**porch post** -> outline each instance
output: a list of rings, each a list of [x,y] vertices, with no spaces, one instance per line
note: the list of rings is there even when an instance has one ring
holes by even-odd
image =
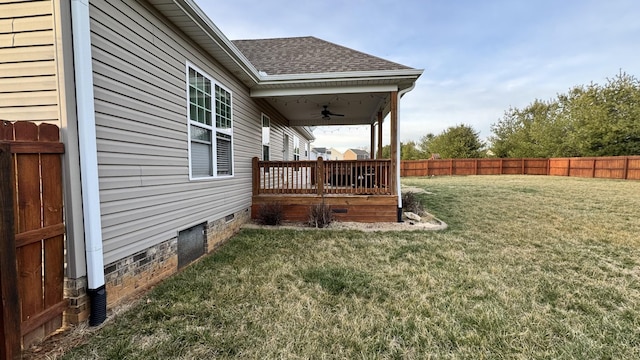
[[[390,95],[390,155],[391,159],[390,176],[390,188],[393,195],[397,194],[397,182],[398,180],[396,175],[398,166],[398,160],[400,153],[398,137],[398,95],[397,91],[393,91]]]
[[[375,158],[375,133],[376,135],[375,127],[375,123],[370,126],[370,158],[373,159]]]
[[[378,114],[378,141],[377,154],[376,158],[381,160],[382,156],[382,152],[383,144],[382,138],[383,138],[382,134],[383,130],[382,128],[383,122],[383,115],[382,111],[379,111]]]

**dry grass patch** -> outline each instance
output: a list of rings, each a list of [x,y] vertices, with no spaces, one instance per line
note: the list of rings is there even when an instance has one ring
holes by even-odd
[[[310,358],[454,358],[574,359],[579,358],[640,359],[640,220],[640,183],[545,177],[496,176],[404,179],[408,185],[429,190],[421,195],[428,210],[451,225],[445,232],[408,232],[310,231],[246,229],[215,254],[209,256],[154,289],[148,297],[86,340],[86,344],[67,353],[69,359],[243,358],[252,359],[277,358],[293,359]]]

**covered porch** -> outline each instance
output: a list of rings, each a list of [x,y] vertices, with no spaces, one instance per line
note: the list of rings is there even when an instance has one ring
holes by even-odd
[[[399,187],[400,175],[400,165],[399,114],[398,107],[401,96],[412,88],[384,93],[367,91],[367,87],[362,87],[362,93],[303,94],[295,97],[285,96],[271,96],[267,101],[289,118],[290,125],[315,127],[333,125],[368,125],[370,129],[370,160],[328,160],[324,159],[293,161],[263,161],[255,157],[252,162],[252,215],[255,219],[262,205],[276,203],[282,206],[284,221],[308,221],[311,207],[322,203],[331,207],[334,219],[338,221],[377,222],[389,222],[402,221],[402,205]],[[390,123],[390,159],[382,159],[383,136],[382,125],[386,117]],[[325,116],[322,112],[326,105],[333,113],[345,116]],[[322,115],[319,120],[313,116],[302,117],[316,112]]]
[[[363,142],[369,144],[370,160],[333,160],[327,159],[291,161],[284,146],[282,158],[260,159],[254,157],[252,165],[252,216],[256,216],[261,204],[278,203],[282,205],[285,220],[307,221],[311,205],[323,203],[330,206],[337,221],[384,222],[401,220],[402,206],[399,189],[400,171],[399,106],[402,96],[413,88],[422,71],[311,37],[259,40],[242,40],[233,42],[259,71],[262,77],[260,82],[251,88],[251,97],[263,102],[282,116],[290,127],[315,128],[326,126],[369,126],[371,136]],[[390,159],[382,159],[383,125],[388,120],[389,131]]]

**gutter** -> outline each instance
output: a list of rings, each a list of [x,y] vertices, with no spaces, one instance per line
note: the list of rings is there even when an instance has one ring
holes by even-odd
[[[399,133],[400,135],[400,112],[401,104],[400,100],[404,94],[414,89],[415,85],[415,81],[410,87],[399,91],[397,95],[398,96],[397,107],[397,132],[398,136],[396,136],[397,145],[396,160],[396,170],[398,202],[397,222],[403,222],[402,217],[403,209],[401,187],[401,182],[400,184],[401,176],[401,143]]]
[[[322,73],[285,74],[275,75],[265,75],[260,77],[260,84],[278,83],[292,81],[319,80],[333,80],[337,79],[366,80],[385,79],[389,78],[394,79],[407,78],[412,79],[416,79],[423,73],[424,69],[413,69],[408,69],[387,70],[369,71],[352,71],[344,72]]]
[[[80,156],[81,184],[86,257],[88,286],[87,292],[90,300],[90,307],[89,326],[95,326],[102,324],[106,318],[106,297],[103,256],[101,219],[99,191],[96,134],[93,83],[90,30],[89,0],[71,0],[71,7],[76,106],[78,123],[78,133]]]

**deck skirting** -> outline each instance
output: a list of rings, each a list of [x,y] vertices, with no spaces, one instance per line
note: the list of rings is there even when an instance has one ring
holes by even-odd
[[[304,222],[308,220],[311,206],[323,203],[331,207],[335,221],[369,222],[367,223],[380,222],[397,222],[397,205],[398,197],[394,195],[325,195],[323,201],[323,197],[316,195],[265,195],[252,196],[252,218],[256,219],[262,205],[277,203],[281,205],[283,210],[283,220],[288,221],[297,221]]]

